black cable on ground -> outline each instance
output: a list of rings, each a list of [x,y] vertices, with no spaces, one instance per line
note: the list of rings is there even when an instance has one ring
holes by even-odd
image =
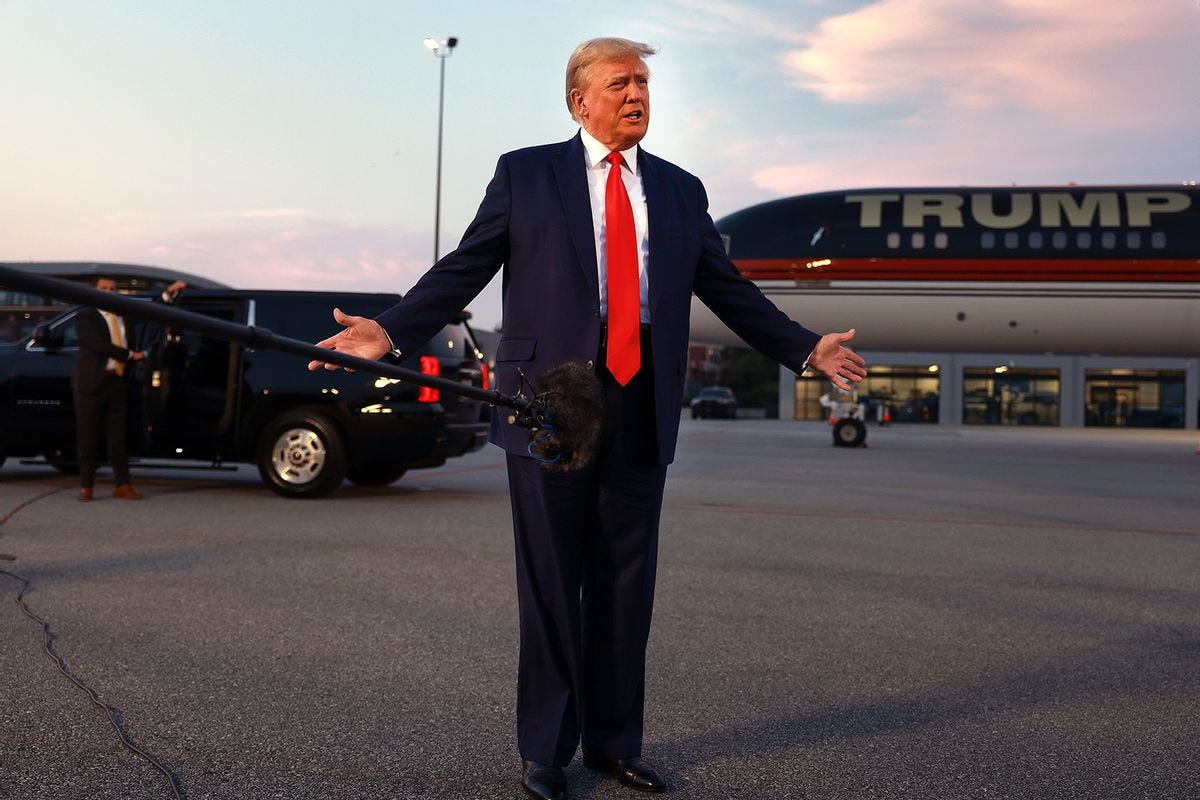
[[[29,580],[11,571],[0,569],[0,575],[6,575],[20,582],[23,586],[16,599],[24,614],[42,626],[44,637],[44,650],[49,658],[55,663],[61,673],[87,694],[92,703],[104,710],[124,747],[147,761],[166,777],[170,783],[174,797],[178,800],[186,800],[186,794],[179,776],[155,757],[134,743],[125,727],[123,717],[120,711],[100,698],[98,692],[78,678],[54,648],[55,635],[48,622],[36,614],[24,599],[31,585]],[[55,489],[30,498],[12,509],[0,519],[0,525],[6,522],[20,509],[61,490]],[[3,560],[14,560],[12,556],[3,556]]]

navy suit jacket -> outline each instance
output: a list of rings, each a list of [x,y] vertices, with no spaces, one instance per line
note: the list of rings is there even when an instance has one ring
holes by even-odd
[[[376,318],[402,353],[413,352],[470,302],[503,266],[503,333],[495,353],[497,390],[514,396],[520,388],[519,368],[535,385],[542,370],[569,361],[592,362],[597,358],[602,336],[596,251],[583,145],[579,134],[565,142],[522,149],[502,155],[476,216],[456,250],[439,260],[399,303]],[[661,465],[673,461],[686,373],[691,297],[693,293],[747,344],[798,372],[821,336],[788,319],[752,282],[742,278],[728,257],[708,212],[708,199],[699,178],[640,149],[639,159],[649,221],[648,275],[656,428]],[[526,453],[528,432],[507,422],[507,414],[493,414],[491,440],[511,453]]]

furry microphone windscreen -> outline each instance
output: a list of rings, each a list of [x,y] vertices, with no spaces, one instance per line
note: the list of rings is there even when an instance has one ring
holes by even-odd
[[[530,453],[542,462],[545,469],[567,471],[579,469],[590,464],[595,455],[603,414],[603,403],[599,381],[593,370],[578,362],[569,362],[547,369],[538,379],[539,398],[544,398],[543,426],[531,431]]]

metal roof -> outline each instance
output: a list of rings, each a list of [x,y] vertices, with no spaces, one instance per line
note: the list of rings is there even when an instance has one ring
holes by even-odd
[[[184,280],[191,288],[224,289],[232,288],[220,282],[191,273],[161,267],[131,264],[100,262],[0,262],[3,266],[66,279],[93,279],[97,277],[107,277],[143,280],[156,286],[160,284],[165,287],[176,280]]]

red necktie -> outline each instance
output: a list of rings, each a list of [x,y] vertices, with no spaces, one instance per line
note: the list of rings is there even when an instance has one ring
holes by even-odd
[[[632,208],[621,174],[621,165],[625,162],[619,152],[613,152],[606,156],[611,165],[606,183],[605,208],[605,222],[607,273],[607,368],[620,385],[625,386],[640,367],[639,335],[640,319],[640,298],[636,235]]]

